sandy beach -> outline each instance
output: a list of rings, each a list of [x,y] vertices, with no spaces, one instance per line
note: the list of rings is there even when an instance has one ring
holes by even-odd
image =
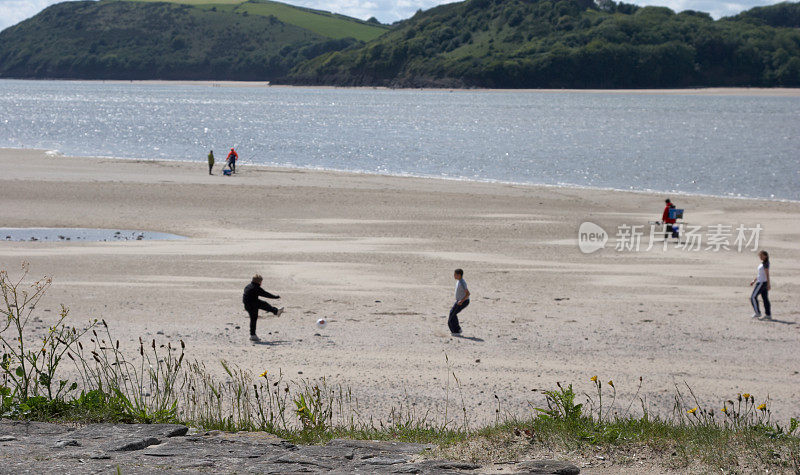
[[[781,87],[771,88],[749,87],[696,87],[692,88],[666,89],[495,89],[473,88],[468,89],[452,88],[409,88],[406,90],[448,91],[471,91],[490,92],[558,93],[617,94],[675,95],[720,96],[793,97],[800,97],[800,88],[787,88]],[[404,90],[405,88],[374,87],[332,86],[317,85],[310,86],[279,84],[273,84],[268,81],[180,80],[81,80],[75,82],[94,82],[108,84],[130,84],[164,86],[200,86],[250,88],[288,88],[311,89],[353,89],[386,90],[393,89]],[[25,79],[29,81],[36,81],[31,79]]]
[[[643,377],[641,394],[651,410],[668,415],[677,386],[690,385],[702,403],[714,408],[740,392],[753,393],[759,402],[768,396],[774,419],[783,422],[800,414],[800,203],[691,196],[670,196],[692,225],[762,226],[758,246],[771,252],[773,322],[752,320],[749,296],[758,261],[755,251],[663,249],[660,240],[647,252],[648,221],[659,219],[667,195],[410,178],[246,166],[234,177],[208,176],[204,158],[193,163],[76,158],[48,155],[44,151],[0,149],[0,227],[84,227],[161,231],[188,237],[181,241],[73,242],[0,242],[0,267],[15,273],[23,259],[31,262],[32,276],[53,275],[53,286],[40,306],[43,332],[63,302],[76,322],[102,317],[133,355],[139,338],[186,342],[188,355],[220,373],[223,359],[258,374],[265,370],[293,379],[320,378],[351,388],[362,404],[362,413],[383,416],[392,407],[407,403],[433,418],[442,417],[448,382],[451,410],[464,404],[472,421],[494,421],[496,408],[520,415],[545,404],[540,391],[571,382],[580,393],[591,391],[591,376],[616,383],[618,411],[624,411]],[[264,289],[281,295],[286,312],[280,319],[265,317],[258,322],[263,345],[250,344],[240,294],[254,272],[264,274]],[[461,314],[464,338],[450,337],[445,318],[453,301],[454,269],[462,266],[472,294],[471,305]],[[598,224],[612,236],[605,249],[585,255],[577,245],[578,227],[586,220]],[[619,225],[646,225],[640,252],[614,250]],[[320,316],[330,320],[324,331],[313,325]],[[454,388],[450,372],[459,377],[461,392]]]

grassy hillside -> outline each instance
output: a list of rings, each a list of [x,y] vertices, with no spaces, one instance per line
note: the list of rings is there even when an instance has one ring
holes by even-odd
[[[53,5],[32,18],[0,32],[0,77],[26,77],[118,79],[202,79],[273,80],[284,75],[296,64],[328,51],[343,49],[357,42],[353,39],[334,39],[279,20],[274,16],[263,16],[217,7],[204,8],[168,3],[142,3],[123,1],[78,1]]]
[[[172,3],[185,4],[207,9],[213,8],[217,11],[223,11],[256,15],[267,17],[272,16],[284,23],[296,26],[330,38],[338,39],[350,37],[362,41],[371,41],[384,33],[390,28],[383,25],[371,23],[345,16],[322,11],[293,6],[283,3],[265,0],[120,0],[125,1],[154,2],[167,1]]]
[[[797,4],[760,8],[757,12],[759,20],[745,19],[747,15],[715,21],[706,13],[688,11],[677,13],[662,7],[641,7],[605,0],[596,3],[591,0],[471,0],[441,6],[419,13],[379,38],[363,46],[321,56],[297,66],[289,77],[291,82],[301,84],[416,86],[466,86],[520,88],[554,87],[589,88],[720,86],[800,86],[800,32],[795,28],[772,27],[782,15],[773,15],[773,8],[796,8]]]
[[[707,86],[800,86],[800,3],[786,3],[757,8],[715,22],[707,13],[689,11],[677,13],[665,7],[643,7],[606,0],[473,0],[443,5],[418,14],[392,28],[338,15],[265,0],[171,0],[168,4],[147,0],[73,1],[52,6],[33,18],[0,32],[0,77],[216,79],[261,80],[298,84],[516,88],[654,88]]]

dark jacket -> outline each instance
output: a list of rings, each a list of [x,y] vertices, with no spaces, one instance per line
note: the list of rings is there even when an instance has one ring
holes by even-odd
[[[263,290],[260,285],[254,282],[252,282],[246,286],[243,293],[243,302],[245,309],[257,308],[259,305],[259,296],[276,299],[280,297]]]

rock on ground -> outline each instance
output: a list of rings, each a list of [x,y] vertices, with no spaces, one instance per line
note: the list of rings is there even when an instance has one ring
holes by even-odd
[[[336,439],[323,446],[300,446],[266,433],[228,433],[213,431],[192,435],[186,426],[170,424],[92,424],[79,427],[49,423],[2,420],[0,424],[0,473],[57,473],[61,474],[121,472],[127,474],[162,472],[253,473],[345,472],[378,473],[498,473],[498,466],[484,466],[458,461],[434,460],[425,454],[433,448],[426,444]],[[503,465],[502,472],[567,474],[577,474],[580,470],[574,465],[561,461],[539,460]]]

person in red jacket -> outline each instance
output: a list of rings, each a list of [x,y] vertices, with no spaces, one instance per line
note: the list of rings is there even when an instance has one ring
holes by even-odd
[[[226,158],[227,162],[228,165],[232,172],[232,173],[236,173],[235,168],[237,158],[238,160],[238,155],[234,148],[231,148],[229,153]]]
[[[665,229],[664,239],[667,239],[671,236],[676,237],[676,234],[673,230],[673,224],[675,224],[676,220],[670,217],[670,209],[674,207],[670,199],[665,199],[665,207],[662,216],[662,222],[664,223]]]

